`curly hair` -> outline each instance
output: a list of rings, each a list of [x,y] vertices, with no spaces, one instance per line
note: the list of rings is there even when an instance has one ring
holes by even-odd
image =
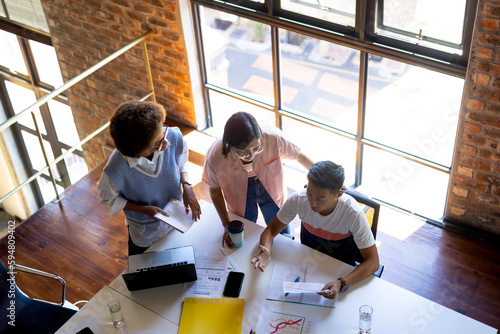
[[[321,161],[314,164],[310,169],[307,175],[308,180],[315,186],[321,188],[330,190],[334,194],[340,190],[344,183],[345,178],[344,169],[341,165],[338,165],[330,161]]]
[[[166,118],[166,112],[163,106],[154,102],[142,101],[130,101],[122,104],[116,109],[114,114],[111,118],[110,123],[110,134],[114,141],[115,145],[119,152],[127,156],[134,157],[139,157],[141,153],[151,144],[155,132],[159,125],[164,123]]]
[[[250,113],[241,111],[232,115],[227,121],[224,128],[222,152],[226,158],[232,146],[239,149],[243,149],[248,146],[249,143],[256,138],[262,138],[262,132],[255,118]]]

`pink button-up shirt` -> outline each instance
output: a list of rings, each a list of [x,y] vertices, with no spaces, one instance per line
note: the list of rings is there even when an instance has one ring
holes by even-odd
[[[215,188],[220,186],[223,192],[227,206],[229,211],[240,216],[244,216],[246,204],[246,198],[248,183],[248,173],[243,164],[234,154],[232,149],[226,157],[222,154],[222,138],[218,138],[207,151],[202,179],[211,187]],[[300,153],[300,149],[284,137],[282,132],[276,128],[270,129],[262,129],[262,138],[261,140],[264,151],[256,155],[253,161],[253,169],[257,177],[260,181],[276,204],[280,207],[283,205],[286,196],[286,192],[283,182],[283,174],[282,159],[290,160],[297,159]]]

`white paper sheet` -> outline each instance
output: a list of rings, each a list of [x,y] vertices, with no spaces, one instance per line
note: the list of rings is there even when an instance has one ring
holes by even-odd
[[[288,334],[313,334],[317,332],[317,327],[320,320],[320,316],[309,314],[284,312],[279,309],[279,307],[271,307],[271,308],[264,306],[261,311],[257,324],[256,333],[263,334],[285,333]]]
[[[310,266],[301,266],[279,262],[275,262],[272,276],[266,299],[274,300],[307,304],[334,308],[337,299],[329,299],[315,293],[287,293],[283,291],[283,282],[298,283],[315,283],[321,285],[320,290],[324,287],[325,284],[334,280],[341,276],[334,270],[321,268]]]
[[[221,253],[214,250],[208,250],[195,253],[196,266],[196,270],[198,278],[197,281],[184,283],[182,294],[185,297],[205,297],[220,298],[222,295],[229,266],[229,260]]]
[[[175,229],[184,234],[193,225],[192,214],[189,210],[187,214],[186,212],[185,206],[179,201],[175,199],[172,199],[163,210],[170,216],[166,216],[160,213],[156,213],[154,217],[159,219],[171,226]]]
[[[293,282],[283,282],[283,293],[316,293],[321,291],[325,284],[321,283],[313,283]]]

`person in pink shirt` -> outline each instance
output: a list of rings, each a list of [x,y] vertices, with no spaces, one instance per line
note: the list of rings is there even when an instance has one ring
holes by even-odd
[[[261,129],[255,118],[247,112],[237,112],[230,117],[226,123],[223,136],[214,142],[207,152],[203,172],[203,181],[208,184],[210,196],[225,229],[221,245],[227,244],[230,249],[234,247],[227,230],[227,226],[230,221],[228,211],[254,222],[257,221],[259,207],[267,225],[273,219],[286,199],[286,193],[283,181],[283,171],[282,160],[296,160],[307,169],[314,165],[312,161],[300,151],[299,147],[286,139],[278,128]],[[281,233],[290,233],[286,229]]]

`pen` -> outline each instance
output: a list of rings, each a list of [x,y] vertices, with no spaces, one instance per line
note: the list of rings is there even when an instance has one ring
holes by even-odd
[[[295,282],[299,282],[300,278],[300,276],[299,276],[293,281]],[[290,293],[285,293],[285,297],[287,297],[289,294]]]

